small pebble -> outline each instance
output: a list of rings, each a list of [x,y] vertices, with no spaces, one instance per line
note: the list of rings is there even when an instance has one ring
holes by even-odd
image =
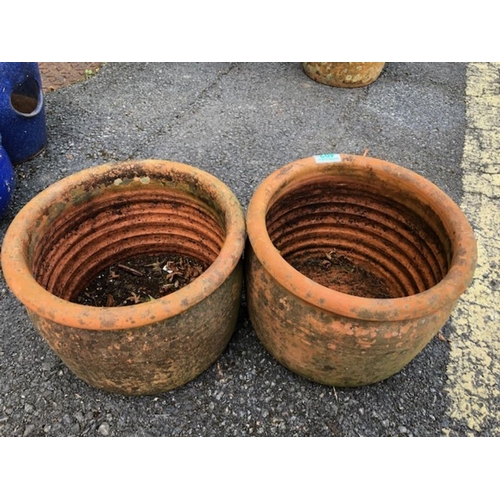
[[[31,424],[29,424],[25,429],[23,436],[25,437],[29,437],[33,432],[35,429],[35,425]]]
[[[99,426],[98,431],[102,436],[109,436],[110,430],[110,426],[106,421]]]

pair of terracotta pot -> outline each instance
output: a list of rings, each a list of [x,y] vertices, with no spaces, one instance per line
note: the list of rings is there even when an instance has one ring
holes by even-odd
[[[476,263],[476,247],[472,230],[458,206],[434,185],[402,167],[371,158],[341,155],[324,155],[293,162],[270,175],[255,192],[247,211],[247,239],[243,209],[230,189],[214,176],[188,165],[159,160],[133,161],[90,168],[57,182],[31,200],[16,216],[5,236],[2,248],[2,266],[5,279],[48,344],[74,373],[89,384],[108,391],[132,395],[160,393],[185,384],[207,369],[223,352],[236,326],[243,283],[243,251],[247,243],[246,277],[249,314],[259,339],[274,357],[289,369],[314,381],[330,385],[349,386],[375,383],[401,370],[428,342],[447,320],[458,297],[470,283]],[[80,305],[71,301],[99,271],[119,260],[142,254],[161,253],[168,250],[199,259],[208,269],[188,285],[163,298],[132,306],[100,308]],[[344,293],[326,287],[296,270],[314,259],[327,260],[328,266],[349,261],[349,269],[355,265],[384,284],[388,296],[373,298],[357,296],[356,288]]]

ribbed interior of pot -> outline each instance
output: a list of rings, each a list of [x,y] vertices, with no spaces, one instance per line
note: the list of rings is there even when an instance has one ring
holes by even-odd
[[[38,282],[51,293],[66,300],[73,300],[100,271],[117,262],[132,257],[165,253],[173,253],[197,259],[209,267],[220,253],[225,237],[225,231],[221,214],[191,194],[171,188],[150,186],[124,191],[112,190],[81,204],[69,207],[37,236],[38,240],[30,260],[33,274]]]
[[[323,285],[352,295],[376,298],[392,298],[409,296],[426,290],[437,284],[447,274],[451,260],[451,242],[436,214],[430,214],[428,209],[417,210],[404,202],[404,195],[399,199],[384,194],[384,187],[352,179],[331,176],[323,179],[293,184],[273,202],[268,211],[266,220],[268,233],[272,242],[285,260],[302,273]]]

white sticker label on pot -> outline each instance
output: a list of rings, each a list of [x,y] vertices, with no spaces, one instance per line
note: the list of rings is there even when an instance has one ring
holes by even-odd
[[[316,163],[321,163],[340,162],[341,158],[339,154],[329,153],[330,154],[326,154],[316,155],[314,157]]]

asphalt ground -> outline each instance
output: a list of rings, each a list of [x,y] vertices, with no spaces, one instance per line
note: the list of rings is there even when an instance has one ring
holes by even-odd
[[[492,232],[498,221],[498,126],[499,68],[494,65],[469,65],[465,63],[388,63],[378,80],[367,88],[343,89],[317,84],[304,74],[299,63],[105,63],[93,77],[45,94],[48,145],[39,156],[16,167],[17,187],[9,209],[0,222],[0,240],[19,209],[44,188],[67,175],[98,164],[129,159],[161,158],[190,164],[216,175],[234,191],[245,209],[257,185],[275,169],[299,158],[325,153],[367,154],[407,167],[432,181],[461,205],[481,237],[482,260],[472,298],[461,301],[455,313],[442,330],[405,369],[383,382],[360,388],[332,388],[306,381],[278,364],[261,345],[249,321],[243,300],[237,327],[227,348],[214,365],[185,386],[157,396],[127,397],[108,393],[92,388],[71,373],[36,332],[25,311],[0,278],[0,436],[496,436],[500,436],[497,314],[498,280],[498,232]],[[483,75],[489,75],[488,84],[481,86]],[[476,114],[483,104],[485,114]],[[478,79],[471,87],[471,75]]]

